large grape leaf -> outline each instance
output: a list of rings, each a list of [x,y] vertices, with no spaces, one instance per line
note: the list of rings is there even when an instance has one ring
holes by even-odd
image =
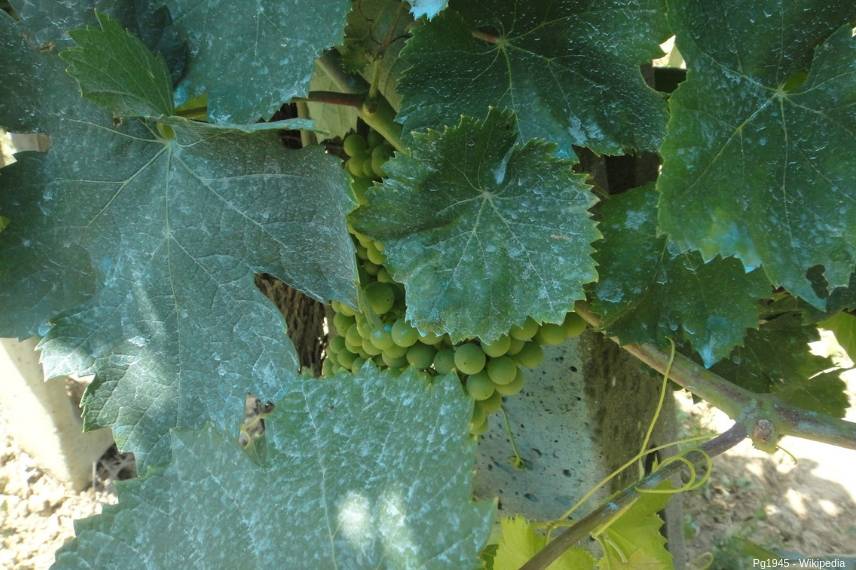
[[[605,0],[581,2],[494,0],[475,2],[459,0],[430,23],[417,28],[401,55],[408,68],[398,86],[403,99],[398,119],[407,130],[456,124],[461,114],[482,118],[491,106],[510,109],[518,114],[522,140],[538,137],[558,143],[560,153],[572,154],[571,145],[587,146],[599,153],[618,154],[634,149],[657,150],[665,131],[666,109],[662,97],[645,85],[638,65],[662,54],[657,45],[667,37],[662,0]]]
[[[596,201],[580,176],[572,173],[570,161],[554,157],[555,145],[534,139],[522,144],[513,113],[492,110],[483,121],[465,117],[453,128],[414,133],[411,155],[398,155],[384,166],[388,177],[367,194],[368,204],[355,211],[351,219],[356,229],[381,241],[394,279],[405,284],[408,319],[423,332],[448,333],[455,341],[473,336],[492,341],[530,316],[539,321],[561,322],[574,301],[583,297],[582,286],[596,279],[591,243],[600,236],[587,209]]]
[[[705,264],[697,252],[678,253],[656,230],[656,194],[650,184],[610,198],[601,207],[602,222],[599,227],[605,239],[596,244],[599,280],[592,288],[592,307],[602,318],[605,329],[625,343],[649,342],[666,347],[668,337],[689,342],[709,367],[729,354],[743,339],[748,328],[758,328],[758,300],[770,296],[771,287],[760,269],[746,274],[739,260],[716,258]]]
[[[106,507],[102,515],[77,523],[77,539],[59,552],[55,568],[263,568],[473,568],[490,532],[493,504],[471,501],[474,443],[467,433],[472,405],[454,374],[432,382],[411,369],[398,376],[382,373],[369,364],[354,376],[344,374],[328,380],[292,379],[284,396],[266,420],[265,462],[258,466],[238,446],[236,436],[229,437],[214,427],[172,433],[173,462],[161,473],[118,484],[119,505]]]
[[[258,0],[239,9],[229,0],[164,0],[169,7],[175,22],[186,34],[190,45],[191,58],[181,92],[187,97],[208,91],[209,119],[222,123],[249,123],[272,116],[282,104],[297,96],[306,95],[316,59],[325,48],[341,43],[347,13],[351,3],[347,0]]]
[[[658,225],[683,249],[699,249],[706,260],[716,255],[739,257],[748,269],[762,265],[770,280],[822,308],[826,302],[815,293],[806,274],[813,267],[822,266],[830,289],[846,286],[856,263],[856,249],[854,176],[856,167],[856,43],[852,31],[856,16],[856,4],[850,1],[804,0],[789,2],[770,0],[747,3],[734,0],[713,3],[694,0],[674,2],[670,16],[680,50],[688,62],[689,75],[670,99],[671,119],[662,151],[664,162],[658,188],[661,193]]]
[[[0,335],[29,336],[41,322],[51,318],[50,329],[40,328],[43,365],[48,376],[69,373],[97,375],[83,400],[86,427],[110,426],[121,449],[134,451],[142,466],[166,459],[169,428],[197,426],[208,420],[222,426],[231,411],[240,410],[247,390],[271,399],[282,393],[281,372],[298,369],[295,354],[284,334],[283,318],[253,285],[254,272],[271,273],[318,299],[355,299],[353,250],[343,218],[352,205],[340,165],[318,147],[286,152],[274,132],[211,126],[174,117],[155,122],[123,118],[115,125],[111,115],[84,102],[54,55],[21,50],[16,85],[27,72],[33,75],[37,127],[52,136],[49,153],[20,155],[17,163],[3,171],[0,213],[11,212],[12,224],[0,239]],[[143,45],[102,15],[100,34],[113,53],[155,67],[139,71],[145,77],[165,77],[162,60],[145,58]],[[98,97],[114,112],[136,114],[147,108],[159,111],[161,89],[115,84],[112,97]],[[84,93],[99,92],[108,80],[97,77],[101,53],[85,44],[68,55],[75,71],[87,61],[97,63],[78,75]],[[126,103],[131,97],[146,98],[147,103],[130,108]],[[58,288],[68,291],[58,299],[42,299]],[[104,76],[122,77],[109,66],[101,66]],[[34,116],[35,111],[22,108],[23,116]],[[60,284],[68,272],[73,284]]]
[[[10,0],[22,27],[33,42],[40,46],[65,47],[71,44],[70,31],[97,22],[96,13],[108,15],[120,22],[143,40],[148,47],[164,56],[170,70],[173,82],[179,80],[185,71],[188,50],[182,34],[172,25],[168,9],[159,3],[148,0]]]
[[[735,349],[728,359],[721,361],[712,368],[714,372],[743,387],[759,393],[775,393],[788,402],[807,409],[839,417],[843,416],[849,404],[845,383],[839,377],[841,370],[835,369],[835,364],[829,359],[811,353],[808,343],[820,340],[815,326],[803,323],[800,313],[786,313],[764,324],[757,330],[750,330],[743,346]]]

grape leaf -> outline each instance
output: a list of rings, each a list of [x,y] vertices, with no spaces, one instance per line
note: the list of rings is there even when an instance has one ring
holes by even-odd
[[[356,129],[359,115],[357,109],[351,106],[307,102],[308,114],[312,119],[317,129],[316,136],[320,141],[338,137],[343,137],[349,132]],[[316,65],[310,84],[310,90],[315,91],[337,91],[337,85]]]
[[[606,238],[596,245],[599,282],[592,286],[592,308],[602,316],[605,329],[625,343],[649,342],[666,347],[668,338],[687,341],[698,351],[707,367],[727,356],[742,341],[747,329],[758,327],[758,300],[769,296],[771,288],[760,269],[746,274],[739,260],[716,258],[705,264],[697,252],[678,253],[656,231],[656,194],[651,184],[613,197],[601,205],[602,221],[599,227]]]
[[[546,537],[536,532],[532,525],[526,518],[519,516],[513,517],[504,517],[500,520],[501,530],[501,536],[494,560],[493,565],[494,570],[518,570],[547,544]],[[594,569],[595,560],[589,552],[580,547],[574,547],[567,550],[557,559],[546,568],[550,570],[590,570]]]
[[[229,0],[165,0],[176,22],[187,35],[191,56],[187,74],[181,86],[182,96],[189,97],[207,90],[209,97],[209,119],[221,123],[248,123],[272,116],[282,104],[297,96],[306,96],[316,57],[325,49],[341,42],[347,13],[351,3],[347,0],[260,0],[238,11]]]
[[[102,515],[77,523],[77,539],[57,553],[56,568],[169,568],[190,565],[205,568],[380,568],[473,568],[490,532],[493,506],[490,502],[474,503],[471,498],[474,442],[467,434],[472,405],[453,374],[432,382],[411,368],[397,377],[367,365],[355,375],[340,375],[329,380],[291,379],[284,397],[266,419],[266,463],[257,466],[237,445],[237,438],[212,427],[172,433],[173,462],[162,472],[118,484],[119,505],[106,507]]]
[[[840,372],[831,360],[811,353],[808,343],[820,340],[816,328],[812,325],[803,323],[800,313],[792,313],[782,315],[762,325],[759,330],[749,330],[743,347],[736,348],[730,357],[715,365],[712,370],[721,376],[747,389],[761,393],[774,393],[793,405],[838,417],[843,416],[849,404],[845,384],[839,377]]]
[[[134,451],[142,467],[167,459],[169,428],[195,426],[211,420],[221,426],[231,410],[241,410],[247,390],[271,400],[281,393],[280,373],[298,366],[280,314],[253,285],[254,272],[269,272],[318,299],[355,299],[353,248],[343,219],[352,205],[340,164],[318,147],[286,152],[275,132],[212,126],[171,116],[156,124],[132,119],[115,126],[110,115],[82,101],[56,55],[23,51],[21,64],[43,88],[34,104],[44,116],[37,125],[53,138],[49,153],[22,155],[17,163],[3,172],[0,212],[12,212],[10,229],[0,237],[0,334],[25,336],[31,327],[51,318],[50,330],[40,330],[43,365],[48,376],[72,373],[97,375],[83,399],[85,427],[111,426],[119,448]],[[125,93],[134,93],[148,100],[131,111],[158,110],[162,86],[146,90],[117,86],[115,98],[99,98],[116,112],[127,110]],[[116,52],[135,62],[158,62],[143,56],[144,46],[128,34],[111,36],[110,21],[101,16],[105,29],[86,32],[110,37]],[[86,93],[102,81],[89,72],[77,76]],[[63,299],[41,301],[52,286],[70,289]],[[93,53],[84,48],[73,53],[76,69]],[[53,284],[68,273],[77,287]],[[140,68],[146,76],[158,73]],[[93,270],[84,271],[91,259]]]
[[[39,45],[49,45],[57,47],[66,47],[72,43],[69,32],[80,27],[97,23],[96,12],[107,15],[121,23],[142,39],[149,48],[162,54],[167,62],[173,82],[177,82],[183,75],[187,61],[188,52],[185,40],[172,23],[168,9],[164,6],[144,0],[81,0],[59,2],[55,0],[11,0],[20,21],[21,27],[27,30],[32,41]]]
[[[603,532],[604,555],[599,562],[599,567],[603,570],[625,570],[673,568],[672,556],[666,547],[666,539],[660,531],[662,521],[657,513],[665,507],[669,494],[660,494],[644,493]]]
[[[448,4],[448,0],[407,0],[411,6],[411,11],[414,17],[418,18],[425,16],[430,19],[437,15],[446,8]]]
[[[394,279],[405,284],[408,319],[423,333],[448,334],[456,341],[472,336],[492,341],[530,316],[539,321],[561,322],[574,301],[583,297],[582,286],[596,279],[591,243],[600,236],[587,209],[596,201],[579,175],[572,174],[570,161],[554,158],[555,145],[534,139],[522,145],[513,113],[492,110],[483,121],[464,117],[456,127],[414,133],[410,156],[399,154],[384,166],[388,177],[367,194],[368,204],[355,211],[351,221],[357,230],[381,241]]]
[[[494,0],[475,2],[460,0],[431,22],[415,29],[401,56],[408,68],[397,87],[403,98],[398,119],[407,130],[456,124],[460,115],[483,117],[490,106],[514,110],[518,115],[522,140],[538,137],[557,143],[562,154],[572,154],[571,145],[586,146],[601,154],[621,154],[626,150],[657,150],[665,131],[666,109],[662,97],[645,85],[638,65],[661,55],[658,45],[667,35],[661,0],[605,0],[595,3]]]
[[[818,326],[833,332],[837,341],[851,359],[856,358],[856,317],[849,313],[841,312],[819,323]]]
[[[389,47],[406,36],[413,21],[405,5],[399,0],[355,0],[351,11],[348,16],[344,42],[340,50],[343,60],[348,67],[359,72],[366,66],[382,58]]]
[[[748,4],[732,1],[714,3],[695,1],[675,3],[670,13],[679,46],[691,72],[670,99],[671,119],[662,151],[664,163],[657,187],[660,192],[659,225],[682,249],[699,249],[706,260],[716,255],[739,257],[748,269],[762,265],[771,282],[784,287],[822,309],[826,302],[815,293],[805,273],[815,266],[823,266],[830,290],[847,284],[856,262],[853,181],[856,164],[856,44],[852,34],[856,5],[851,2],[765,0]]]

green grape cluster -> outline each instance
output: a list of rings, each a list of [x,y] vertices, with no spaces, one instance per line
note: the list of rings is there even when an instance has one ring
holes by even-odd
[[[386,268],[383,244],[350,228],[357,252],[361,286],[359,311],[338,302],[332,303],[333,317],[326,358],[322,366],[322,374],[329,375],[345,369],[355,372],[369,359],[381,367],[396,370],[413,367],[431,374],[456,373],[475,402],[470,432],[477,436],[487,431],[489,415],[500,409],[503,397],[517,394],[523,387],[523,368],[537,368],[543,360],[543,345],[558,345],[570,337],[578,336],[585,328],[585,321],[570,311],[562,324],[539,324],[530,318],[495,341],[488,343],[473,339],[453,344],[448,335],[439,336],[421,333],[405,320],[404,286],[395,282]],[[344,149],[349,158],[345,166],[352,176],[351,187],[358,201],[364,203],[365,193],[375,180],[383,177],[383,165],[391,156],[391,150],[373,130],[365,137],[355,133],[344,138]]]

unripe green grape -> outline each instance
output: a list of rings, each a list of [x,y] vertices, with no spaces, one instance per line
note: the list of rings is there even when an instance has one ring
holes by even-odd
[[[333,325],[336,331],[347,331],[351,325],[355,324],[355,319],[352,317],[348,317],[340,313],[336,313],[333,318]]]
[[[376,264],[381,265],[385,262],[385,257],[381,252],[377,250],[373,243],[370,242],[366,247],[367,252],[367,256],[370,261]]]
[[[373,244],[374,246],[377,251],[383,253],[385,249],[384,245],[381,241],[375,240],[374,239]]]
[[[540,328],[535,336],[536,340],[541,343],[547,345],[558,345],[564,342],[567,337],[563,326],[549,323],[545,323]]]
[[[356,249],[356,254],[359,259],[364,261],[368,259],[367,255],[367,251],[365,247],[361,245],[357,245],[355,249]]]
[[[419,337],[419,342],[431,346],[435,346],[442,342],[443,338],[442,336],[438,336],[430,333],[424,335],[420,334]]]
[[[530,317],[521,325],[512,327],[510,330],[510,335],[514,338],[526,341],[530,340],[538,331],[538,323]]]
[[[373,169],[373,165],[371,157],[366,157],[361,163],[363,171],[363,176],[369,179],[373,179],[377,177]]]
[[[515,357],[518,363],[528,368],[535,368],[539,366],[543,360],[544,355],[542,347],[536,342],[528,342]]]
[[[364,176],[363,172],[363,159],[359,158],[350,158],[345,162],[345,166],[348,172],[354,177],[361,180]]]
[[[352,324],[346,331],[345,334],[346,346],[361,346],[362,339],[361,335],[358,330],[356,324]]]
[[[403,347],[396,344],[393,344],[392,346],[384,350],[384,354],[389,354],[391,358],[399,358],[405,356],[408,349],[407,347]]]
[[[353,310],[345,304],[338,301],[332,301],[331,306],[335,312],[339,313],[347,317],[353,317],[355,314]]]
[[[518,340],[520,339],[511,338],[510,342],[510,346],[506,354],[512,356],[518,354],[526,344],[526,341]]]
[[[415,344],[418,339],[418,333],[415,328],[411,327],[404,319],[399,319],[393,324],[391,332],[394,343],[402,347],[409,347]]]
[[[585,329],[587,324],[579,315],[573,312],[571,312],[566,315],[562,326],[568,338],[579,336]]]
[[[518,368],[515,378],[511,383],[504,385],[496,385],[495,388],[497,392],[503,396],[511,396],[520,392],[524,383],[524,374],[522,369]]]
[[[395,301],[395,292],[393,288],[390,284],[376,282],[367,286],[364,290],[366,299],[373,312],[378,315],[382,315],[392,309]]]
[[[381,267],[367,260],[362,263],[362,267],[366,274],[373,276],[377,275]]]
[[[386,331],[382,329],[376,329],[372,331],[369,336],[373,345],[382,350],[387,350],[394,345],[390,332]]]
[[[355,323],[358,332],[361,337],[368,337],[371,333],[371,329],[369,323],[363,318],[358,318]]]
[[[362,247],[367,248],[372,244],[373,244],[373,240],[369,237],[353,229],[349,229],[350,232]]]
[[[412,366],[419,369],[424,369],[430,367],[433,361],[436,352],[434,348],[428,345],[420,343],[417,343],[408,349],[406,356],[408,363]]]
[[[355,358],[350,369],[351,372],[355,374],[360,370],[365,363],[367,359],[360,357]]]
[[[482,343],[482,349],[485,353],[487,355],[491,357],[498,357],[507,353],[511,345],[511,339],[505,335],[490,343]]]
[[[393,283],[393,280],[385,268],[381,267],[378,271],[376,278],[379,282],[384,283]]]
[[[466,343],[456,347],[454,359],[455,366],[460,372],[470,375],[480,373],[484,367],[486,359],[485,354],[477,344],[471,343]]]
[[[495,388],[486,372],[479,372],[479,373],[471,375],[466,379],[466,391],[473,399],[479,401],[488,399],[494,394]]]
[[[363,338],[361,344],[364,352],[371,356],[375,356],[380,355],[382,351],[378,347],[374,346],[369,338]]]
[[[328,351],[334,352],[340,352],[345,350],[345,339],[341,336],[335,336],[330,339],[328,346]]]
[[[348,351],[358,354],[362,351],[362,339],[360,338],[359,342],[355,343],[351,342],[346,336],[345,341],[345,346]]]
[[[477,402],[477,406],[478,405],[482,407],[486,415],[488,415],[499,410],[502,405],[502,396],[498,391],[494,391],[493,395],[488,399]]]
[[[369,130],[366,138],[367,142],[367,146],[372,148],[384,143],[385,141],[381,134],[374,130]]]
[[[488,362],[486,367],[487,373],[493,383],[499,385],[506,385],[510,383],[514,380],[517,373],[517,365],[511,357],[505,356],[501,356],[496,358],[491,358]]]
[[[353,157],[362,154],[366,154],[368,151],[367,141],[360,135],[356,133],[348,134],[343,141],[343,149],[348,156]]]
[[[469,426],[469,430],[472,435],[477,436],[483,435],[488,429],[489,425],[486,416],[481,423],[470,422]]]
[[[342,351],[336,355],[336,362],[344,368],[350,369],[352,365],[355,358],[358,356],[348,351]]]
[[[393,368],[401,368],[407,366],[408,362],[404,356],[395,357],[391,356],[389,352],[382,352],[382,360],[388,367]]]
[[[446,374],[453,371],[455,366],[454,361],[454,350],[450,348],[446,348],[438,351],[434,357],[433,366],[437,373],[442,374]]]
[[[332,360],[326,359],[322,362],[321,369],[321,375],[324,377],[330,376],[332,373]]]

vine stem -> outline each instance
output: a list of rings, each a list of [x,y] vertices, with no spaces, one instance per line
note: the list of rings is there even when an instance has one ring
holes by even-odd
[[[784,434],[851,449],[856,449],[856,423],[831,417],[827,415],[790,405],[773,394],[764,394],[752,392],[734,384],[687,358],[677,353],[670,371],[670,380],[717,407],[736,421],[744,422],[751,427],[751,437],[756,447],[771,452],[775,450],[777,442]],[[646,343],[621,345],[617,338],[612,337],[623,349],[658,372],[665,373],[670,360],[669,356],[655,346]],[[602,325],[600,318],[583,302],[577,302],[575,312],[596,329],[600,329]]]
[[[358,108],[362,106],[366,100],[366,96],[359,94],[343,93],[327,91],[312,91],[305,97],[296,98],[293,100],[300,102],[325,103],[329,104],[354,107]]]
[[[679,460],[664,465],[636,484],[628,487],[566,529],[522,566],[520,570],[543,570],[547,568],[565,552],[597,529],[611,520],[615,515],[631,505],[641,495],[639,490],[654,489],[680,472],[685,464]],[[693,460],[693,464],[699,466],[705,464],[707,460],[720,454],[744,440],[748,434],[744,423],[736,422],[731,428],[687,453],[698,455],[698,459]]]
[[[361,119],[373,129],[383,136],[398,152],[406,153],[407,149],[401,138],[401,126],[394,121],[395,111],[390,104],[380,93],[376,93],[373,97],[369,97],[370,85],[361,77],[347,72],[341,62],[341,57],[335,52],[329,51],[318,58],[318,65],[344,95],[359,95],[362,99],[361,104],[356,108]]]

